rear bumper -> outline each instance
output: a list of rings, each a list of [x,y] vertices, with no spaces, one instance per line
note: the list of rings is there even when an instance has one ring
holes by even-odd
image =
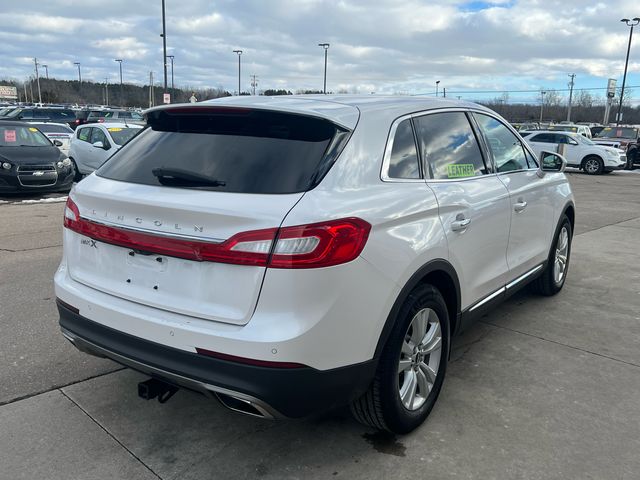
[[[376,366],[375,360],[329,370],[318,370],[310,367],[298,368],[272,368],[248,365],[210,357],[166,346],[127,334],[92,321],[76,313],[58,301],[60,324],[64,335],[78,348],[88,353],[109,358],[133,369],[163,380],[210,395],[229,396],[250,403],[265,417],[283,417],[300,418],[345,405],[365,392],[373,378]]]

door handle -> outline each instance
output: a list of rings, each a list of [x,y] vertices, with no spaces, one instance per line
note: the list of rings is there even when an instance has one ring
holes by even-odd
[[[451,230],[455,232],[460,232],[466,230],[466,229],[471,222],[471,219],[467,219],[461,218],[463,219],[458,219],[451,224]]]
[[[527,202],[525,201],[519,201],[514,204],[514,210],[517,212],[522,212],[527,206]]]

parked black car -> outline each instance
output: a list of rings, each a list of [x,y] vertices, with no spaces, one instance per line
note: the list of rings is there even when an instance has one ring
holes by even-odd
[[[74,111],[70,109],[58,108],[35,108],[29,107],[27,108],[18,108],[12,111],[7,115],[0,118],[0,120],[27,121],[65,123],[74,128],[75,125],[76,115]]]
[[[57,141],[52,142],[36,128],[24,122],[2,121],[0,125],[0,194],[33,191],[68,191],[71,187],[74,180],[75,172],[72,162],[57,148]]]
[[[76,116],[75,124],[71,126],[74,130],[79,126],[89,122],[89,117],[100,116],[105,111],[102,109],[82,109],[84,110],[79,110],[75,112]]]
[[[627,160],[627,169],[633,169],[635,165],[640,164],[640,128],[632,126],[617,126],[613,127],[604,127],[593,140],[597,144],[609,146],[626,150]]]

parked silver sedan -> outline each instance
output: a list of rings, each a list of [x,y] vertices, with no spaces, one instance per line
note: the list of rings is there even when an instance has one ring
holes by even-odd
[[[52,141],[59,140],[63,145],[58,147],[61,152],[68,156],[69,156],[69,150],[71,139],[74,135],[74,131],[67,124],[61,123],[37,122],[29,122],[29,124],[36,128]]]

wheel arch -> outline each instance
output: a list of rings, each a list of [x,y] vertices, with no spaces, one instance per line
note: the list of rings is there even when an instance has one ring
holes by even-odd
[[[461,296],[459,279],[453,266],[447,261],[443,259],[435,259],[425,264],[416,271],[405,284],[396,299],[390,311],[378,340],[373,357],[378,358],[381,353],[394,326],[397,314],[403,304],[409,295],[418,285],[426,283],[430,284],[437,288],[443,296],[449,315],[451,334],[455,334],[460,325]]]
[[[572,232],[575,230],[575,206],[573,203],[569,203],[564,207],[563,211],[563,215],[565,215],[569,218],[571,226]]]
[[[604,165],[604,159],[599,155],[595,153],[589,153],[583,157],[580,163],[580,168],[584,170],[584,165],[586,161],[590,158],[595,158],[602,162]]]

